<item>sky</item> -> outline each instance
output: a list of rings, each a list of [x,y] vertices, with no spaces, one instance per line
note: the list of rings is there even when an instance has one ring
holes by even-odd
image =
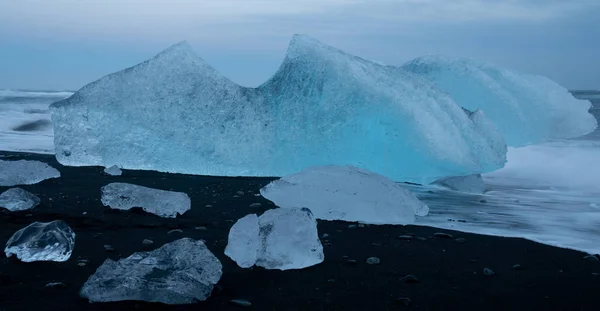
[[[546,76],[570,89],[600,89],[600,1],[596,0],[162,0],[1,0],[0,5],[0,88],[59,90],[75,90],[107,74],[129,67],[145,60],[171,45],[186,39],[198,54],[225,76],[243,86],[257,86],[264,82],[278,69],[293,34],[305,34],[357,56],[389,65],[400,65],[418,56],[434,54],[474,58],[517,70]]]

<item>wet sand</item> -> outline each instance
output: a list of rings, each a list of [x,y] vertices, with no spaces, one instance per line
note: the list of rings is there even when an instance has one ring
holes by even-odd
[[[325,261],[317,266],[295,271],[269,271],[261,268],[243,269],[223,254],[229,229],[236,220],[250,213],[260,213],[275,206],[267,200],[256,195],[272,178],[226,178],[125,170],[122,176],[106,176],[100,167],[62,167],[49,155],[0,152],[4,160],[40,160],[57,168],[63,176],[33,185],[20,187],[39,196],[42,204],[32,210],[23,212],[0,211],[0,241],[4,244],[14,232],[35,221],[65,220],[76,233],[75,249],[70,259],[63,263],[46,262],[22,263],[13,257],[0,259],[0,310],[241,310],[467,310],[600,310],[600,262],[583,259],[584,253],[544,245],[522,239],[484,236],[417,226],[370,226],[349,228],[350,223],[320,221],[318,225],[319,235],[326,233],[330,236],[324,240]],[[223,277],[207,302],[177,306],[140,302],[90,303],[79,296],[78,291],[87,279],[107,257],[116,260],[138,251],[151,250],[182,237],[202,239],[223,264]],[[139,210],[117,211],[103,206],[100,200],[100,188],[111,182],[126,182],[159,189],[186,192],[192,200],[192,209],[176,219],[166,219]],[[253,303],[249,308],[231,304],[231,299],[245,299]],[[62,282],[67,286],[61,289],[44,287],[49,282]],[[401,280],[406,274],[418,277],[418,283],[407,283]],[[380,258],[380,265],[369,265],[364,261],[373,256]],[[155,243],[149,247],[142,244],[143,239],[151,239]],[[494,276],[483,275],[484,267],[493,270]],[[111,245],[115,251],[107,252],[103,245]],[[182,233],[167,233],[174,229],[182,229]],[[253,203],[261,203],[263,207],[249,207]],[[440,231],[453,236],[436,236]],[[401,235],[411,235],[413,239],[402,239]],[[85,266],[78,265],[82,259],[87,261]],[[356,264],[348,263],[347,259],[356,260]],[[1,193],[9,187],[0,187]],[[239,197],[238,190],[246,193]]]

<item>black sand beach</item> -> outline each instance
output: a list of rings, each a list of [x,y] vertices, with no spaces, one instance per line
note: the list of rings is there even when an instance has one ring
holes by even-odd
[[[223,254],[229,229],[236,220],[250,213],[260,213],[274,206],[262,197],[255,195],[271,178],[231,178],[196,176],[140,171],[124,171],[123,176],[106,176],[99,167],[63,167],[56,162],[53,156],[3,152],[4,160],[40,160],[57,168],[63,176],[33,185],[20,187],[39,196],[42,204],[31,211],[11,213],[5,210],[0,211],[0,241],[4,244],[14,232],[35,221],[65,220],[77,235],[73,256],[65,263],[42,262],[22,263],[13,257],[0,259],[0,310],[240,310],[458,310],[600,310],[600,263],[584,259],[585,253],[552,247],[521,239],[484,236],[417,226],[372,226],[349,228],[350,223],[321,221],[318,225],[320,235],[326,233],[330,236],[324,240],[325,261],[317,266],[295,271],[268,271],[261,268],[242,269]],[[174,306],[143,302],[89,303],[77,293],[87,279],[106,258],[118,259],[139,251],[153,249],[182,237],[202,239],[223,264],[223,276],[212,296],[204,303]],[[187,193],[192,201],[192,209],[176,219],[166,219],[139,211],[114,211],[100,203],[100,187],[116,181]],[[249,307],[242,307],[229,303],[233,299],[246,299],[253,304]],[[49,282],[62,282],[67,286],[61,289],[44,287]],[[380,258],[380,265],[367,265],[364,260],[373,256]],[[418,283],[407,283],[401,280],[407,274],[418,278]],[[155,243],[148,248],[141,243],[145,239],[151,239]],[[493,276],[483,275],[484,267],[496,272]],[[435,237],[438,232],[449,233],[452,237]],[[412,240],[399,239],[400,235],[414,235]],[[253,203],[262,203],[262,208],[248,207]],[[106,252],[105,244],[111,245],[115,251]],[[397,298],[410,298],[408,306]],[[349,264],[343,257],[356,260],[356,264]],[[79,265],[81,259],[89,260],[83,267]],[[180,233],[167,233],[174,229],[182,229]],[[243,191],[246,195],[235,197],[238,191]],[[9,187],[0,187],[1,193]]]

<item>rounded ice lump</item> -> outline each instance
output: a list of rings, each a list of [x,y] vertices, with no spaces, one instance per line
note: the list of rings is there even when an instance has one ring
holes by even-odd
[[[160,302],[166,304],[187,304],[206,300],[211,294],[214,286],[220,279],[222,275],[222,266],[220,262],[206,246],[203,241],[186,238],[182,238],[149,252],[137,252],[128,257],[115,261],[107,259],[85,283],[80,291],[80,295],[92,302],[107,302],[127,300],[135,300],[153,302]]]
[[[306,268],[321,263],[324,259],[323,249],[318,236],[317,223],[311,211],[307,208],[287,209],[276,208],[265,212],[259,217],[255,214],[250,214],[238,220],[230,230],[225,254],[237,263],[241,268],[248,268],[255,265],[269,269],[289,270]]]
[[[402,69],[415,73],[433,82],[443,90],[449,93],[456,102],[464,108],[471,110],[481,109],[498,128],[504,137],[508,145],[515,147],[539,143],[555,139],[578,137],[591,132],[597,127],[597,120],[589,112],[591,105],[590,101],[577,99],[566,89],[546,77],[522,73],[472,59],[437,56],[426,56],[417,58],[403,65]]]
[[[186,43],[174,45],[151,59],[128,69],[106,76],[85,86],[68,98],[51,105],[57,161],[65,165],[78,166],[95,165],[193,174],[239,176],[280,176],[299,171],[310,166],[330,164],[358,166],[387,176],[398,181],[410,181],[424,184],[448,175],[465,175],[492,171],[503,166],[506,159],[506,147],[502,138],[480,112],[478,118],[471,118],[446,94],[429,81],[412,73],[371,62],[345,53],[306,36],[296,35],[292,39],[285,58],[278,71],[267,82],[256,88],[242,87],[223,77],[196,55]]]
[[[69,259],[74,248],[75,242],[75,234],[69,226],[63,221],[59,220],[49,222],[35,222],[15,233],[6,244],[5,253],[7,257],[14,255],[23,262],[44,261],[50,261],[63,262]]]
[[[285,176],[268,184],[260,190],[262,196],[272,201],[278,206],[284,208],[290,208],[307,207],[313,212],[316,218],[324,220],[340,220],[373,224],[408,224],[414,222],[416,216],[424,216],[428,214],[429,208],[410,191],[386,177],[366,170],[348,166],[320,166],[308,168],[298,173]]]
[[[35,195],[27,191],[20,188],[12,188],[0,194],[0,208],[4,208],[13,211],[22,211],[34,208],[36,206],[40,203],[40,199]]]

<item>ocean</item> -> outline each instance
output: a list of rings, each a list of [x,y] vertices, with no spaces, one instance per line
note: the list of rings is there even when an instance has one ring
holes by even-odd
[[[417,219],[417,224],[434,227],[488,235],[525,238],[549,245],[592,253],[600,253],[600,244],[596,243],[600,235],[600,166],[596,164],[600,158],[600,129],[587,136],[518,148],[509,148],[508,162],[504,168],[484,175],[487,191],[479,195],[462,193],[436,188],[407,185],[431,208],[428,216]],[[72,92],[0,90],[0,150],[53,154],[53,134],[48,107],[51,103],[70,96]],[[576,97],[589,100],[594,104],[590,112],[600,120],[600,92],[586,91],[573,91]]]

